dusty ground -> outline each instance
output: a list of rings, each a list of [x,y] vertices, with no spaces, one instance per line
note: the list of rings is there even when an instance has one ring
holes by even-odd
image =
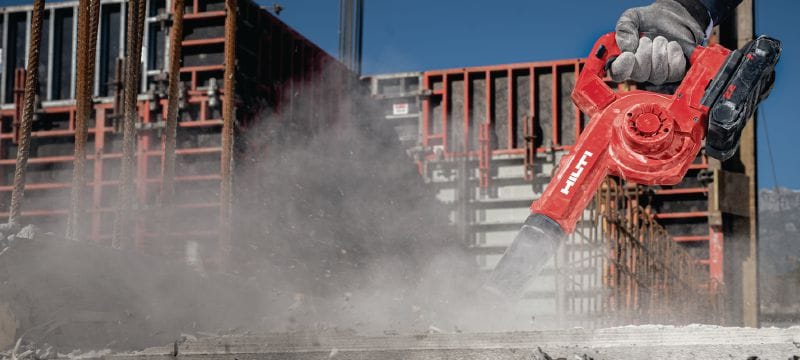
[[[800,327],[752,329],[697,325],[681,327],[647,325],[620,327],[596,330],[578,329],[555,331],[473,334],[424,334],[407,336],[359,337],[340,335],[281,334],[262,337],[224,337],[189,340],[136,353],[110,356],[115,359],[152,359],[176,356],[186,359],[287,359],[495,359],[688,359],[745,359],[756,356],[760,359],[796,359],[800,354]]]

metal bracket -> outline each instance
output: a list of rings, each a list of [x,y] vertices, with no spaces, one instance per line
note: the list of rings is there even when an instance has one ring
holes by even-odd
[[[172,26],[173,22],[173,14],[170,12],[165,12],[155,16],[155,17],[153,22],[157,23],[163,28],[161,29],[166,29]]]
[[[166,123],[163,121],[154,122],[146,123],[139,121],[135,124],[135,129],[138,131],[160,131],[164,129]]]

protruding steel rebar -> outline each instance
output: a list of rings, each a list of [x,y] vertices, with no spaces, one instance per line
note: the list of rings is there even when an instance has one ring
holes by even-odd
[[[183,29],[184,0],[173,0],[173,17],[172,26],[170,32],[170,55],[168,87],[168,105],[164,136],[163,181],[161,191],[161,205],[165,208],[169,209],[172,203],[174,190],[176,135],[178,119],[178,108],[180,77],[181,53],[182,49]]]
[[[235,115],[235,53],[236,45],[235,41],[237,8],[236,0],[226,0],[225,41],[225,51],[223,117],[221,163],[220,208],[220,230],[219,253],[221,265],[225,266],[231,250],[232,186],[232,176],[233,160],[232,156],[234,137]]]
[[[136,131],[135,127],[138,116],[137,100],[141,67],[141,60],[142,41],[146,0],[128,0],[127,57],[125,73],[123,112],[123,125],[122,166],[120,180],[118,209],[115,216],[112,246],[119,248],[128,246],[132,237],[132,219],[134,191],[134,180],[136,160],[135,155],[136,149],[135,145]]]
[[[74,160],[70,207],[66,237],[74,239],[79,239],[81,235],[80,231],[82,223],[84,200],[86,159],[86,146],[88,135],[88,124],[92,113],[93,97],[93,88],[96,45],[100,0],[80,0],[78,7],[78,29],[76,95],[75,139]]]
[[[24,104],[20,127],[18,147],[14,177],[14,188],[12,194],[9,215],[9,223],[19,223],[21,215],[21,206],[24,193],[27,166],[30,150],[30,141],[36,91],[38,84],[39,52],[40,48],[44,0],[34,0],[31,22],[30,39],[28,54]]]

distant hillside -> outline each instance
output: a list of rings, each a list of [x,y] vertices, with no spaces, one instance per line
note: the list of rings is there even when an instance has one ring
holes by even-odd
[[[765,321],[781,324],[787,321],[793,322],[800,307],[800,190],[780,189],[778,191],[772,190],[760,190],[759,195],[759,249],[760,253],[759,260],[761,304],[762,315]]]
[[[760,261],[762,274],[768,276],[784,274],[792,271],[800,265],[800,190],[794,190],[782,188],[777,191],[762,189],[759,193],[759,221]]]

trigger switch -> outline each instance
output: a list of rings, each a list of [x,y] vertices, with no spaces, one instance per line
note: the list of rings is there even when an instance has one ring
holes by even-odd
[[[602,59],[605,55],[607,51],[606,47],[604,45],[600,45],[596,52],[595,53],[595,57],[599,58],[597,59]]]

